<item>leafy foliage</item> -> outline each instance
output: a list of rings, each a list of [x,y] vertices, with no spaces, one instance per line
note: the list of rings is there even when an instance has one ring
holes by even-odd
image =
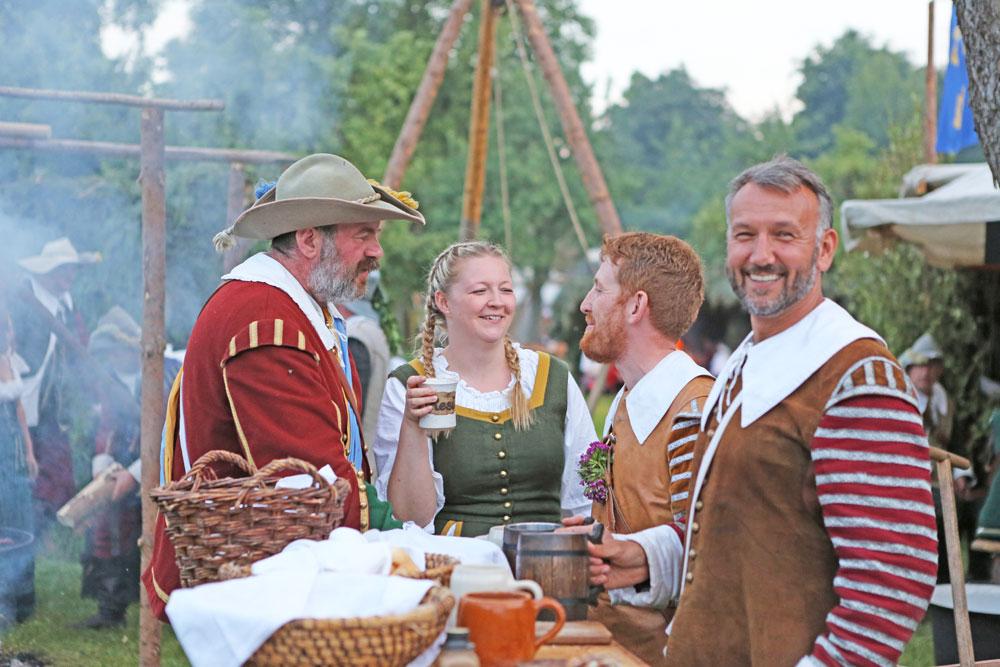
[[[917,248],[899,243],[880,257],[862,253],[841,253],[826,280],[827,293],[843,301],[851,313],[880,333],[897,356],[925,332],[930,332],[945,352],[945,375],[942,382],[957,406],[953,447],[974,456],[981,454],[990,406],[979,388],[979,376],[1000,377],[1000,352],[997,348],[1000,318],[994,295],[1000,286],[998,276],[975,271],[946,270],[929,266]],[[907,123],[889,128],[890,145],[876,152],[871,141],[855,130],[839,129],[833,150],[816,159],[815,166],[835,192],[845,192],[845,197],[892,198],[896,193],[901,175],[921,158],[920,114],[914,112]]]
[[[921,99],[922,74],[901,54],[884,47],[875,47],[869,39],[849,29],[829,47],[818,46],[814,52],[803,60],[800,70],[803,79],[795,94],[804,106],[792,119],[801,153],[815,157],[834,145],[836,128],[841,125],[864,133],[880,148],[889,144],[888,129],[894,125],[908,121],[916,102]]]
[[[620,104],[614,105],[606,112],[602,156],[606,163],[622,166],[609,171],[610,180],[620,206],[624,224],[630,228],[687,236],[694,213],[711,197],[718,194],[720,188],[739,166],[734,147],[749,131],[749,126],[730,107],[722,90],[699,88],[685,70],[680,68],[651,79],[639,73],[634,74]]]

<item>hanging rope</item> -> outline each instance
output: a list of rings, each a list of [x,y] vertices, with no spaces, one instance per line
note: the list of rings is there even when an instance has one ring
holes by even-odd
[[[505,247],[509,257],[513,260],[512,233],[512,224],[509,198],[508,175],[506,163],[506,156],[504,126],[504,116],[502,102],[502,93],[501,76],[498,71],[494,77],[494,106],[495,110],[499,165],[500,171],[501,207],[504,226],[505,242]]]
[[[546,122],[536,84],[527,53],[513,0],[506,0],[512,31],[519,56],[529,90],[533,108],[541,130],[551,164],[555,174],[563,200],[585,259],[589,248],[588,244],[569,191],[555,148],[554,143]]]

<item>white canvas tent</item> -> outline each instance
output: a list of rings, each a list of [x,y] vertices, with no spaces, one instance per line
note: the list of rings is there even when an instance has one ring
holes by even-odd
[[[944,268],[993,266],[1000,268],[1000,190],[995,186],[988,164],[919,165],[905,175],[899,199],[845,201],[842,206],[841,225],[847,249],[880,253],[897,241],[905,241],[919,246],[930,264]]]

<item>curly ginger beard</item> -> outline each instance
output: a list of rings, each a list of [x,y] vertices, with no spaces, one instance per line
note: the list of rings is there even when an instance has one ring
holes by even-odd
[[[341,303],[364,297],[368,274],[379,268],[378,258],[365,257],[353,267],[344,265],[342,258],[336,247],[333,232],[323,234],[323,243],[318,264],[309,272],[307,288],[320,303]]]

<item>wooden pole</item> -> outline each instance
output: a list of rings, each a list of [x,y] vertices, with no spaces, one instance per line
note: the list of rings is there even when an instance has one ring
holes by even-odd
[[[460,33],[463,21],[471,6],[472,0],[455,0],[436,42],[429,59],[421,81],[413,99],[394,147],[382,179],[383,184],[392,189],[400,189],[403,178],[425,125],[446,71],[450,52]]]
[[[621,223],[607,187],[603,174],[594,154],[557,59],[545,32],[533,0],[516,0],[525,24],[527,36],[538,59],[544,76],[548,83],[561,120],[563,129],[581,174],[583,182],[596,213],[603,232],[608,235],[622,232]]]
[[[141,145],[81,140],[56,139],[40,140],[17,137],[0,136],[0,148],[21,149],[101,155],[111,157],[136,158],[141,156]],[[166,146],[165,151],[165,159],[169,161],[189,161],[259,163],[292,163],[301,157],[294,154],[275,151]]]
[[[230,164],[227,194],[227,213],[225,226],[231,225],[244,209],[246,194],[245,166],[237,161]],[[236,237],[234,246],[225,251],[223,255],[223,269],[226,274],[241,261],[254,242],[250,239]]]
[[[953,610],[959,659],[959,664],[963,667],[971,667],[975,664],[963,565],[952,470],[951,458],[945,457],[935,461],[941,500],[948,564],[953,602]]]
[[[162,108],[144,108],[141,113],[141,159],[140,180],[142,192],[142,232],[144,295],[142,322],[142,342],[143,363],[141,381],[142,416],[140,441],[142,480],[142,537],[141,541],[142,571],[148,568],[152,552],[154,528],[157,511],[148,493],[159,484],[159,449],[164,418],[164,370],[163,357],[165,346],[165,231],[166,221],[165,178],[164,113]],[[160,663],[160,622],[152,615],[147,595],[140,595],[140,666],[157,667]]]
[[[936,145],[937,101],[937,78],[934,60],[934,0],[928,0],[928,39],[927,62],[925,73],[925,105],[924,128],[924,161],[930,164],[937,163]]]
[[[9,122],[0,122],[0,136],[33,139],[47,139],[51,137],[51,126],[40,124]]]
[[[477,237],[481,216],[488,142],[490,101],[492,88],[492,70],[495,48],[496,18],[498,10],[491,0],[481,0],[481,8],[477,63],[474,78],[469,136],[469,149],[463,194],[463,205],[460,229],[460,240],[473,240]]]
[[[156,108],[164,110],[215,111],[225,109],[225,104],[220,100],[180,100],[157,98],[148,98],[140,96],[112,93],[77,91],[68,91],[0,86],[0,96],[61,101],[73,101],[89,103],[99,103],[138,107],[143,108]]]
[[[931,446],[929,449],[931,460],[937,462],[948,460],[953,468],[957,468],[966,470],[971,469],[972,465],[969,459],[958,455],[943,449]]]

